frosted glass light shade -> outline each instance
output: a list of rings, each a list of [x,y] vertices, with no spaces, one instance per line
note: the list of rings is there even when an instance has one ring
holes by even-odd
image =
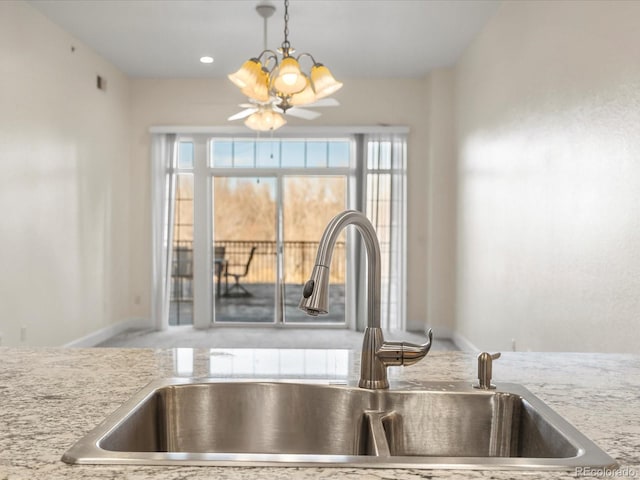
[[[255,80],[251,85],[248,85],[240,91],[245,95],[253,99],[264,103],[268,102],[270,98],[269,87],[269,76],[267,70],[261,69],[260,73],[256,75]]]
[[[306,85],[304,89],[300,92],[291,96],[289,100],[289,104],[294,106],[298,106],[305,105],[315,102],[317,100],[315,92],[314,92],[308,77],[304,76],[306,80]]]
[[[262,72],[262,66],[256,58],[253,58],[248,60],[241,66],[239,70],[232,74],[228,75],[229,80],[241,89],[249,87],[252,88],[255,83],[256,83],[259,76]]]
[[[254,113],[247,118],[244,123],[248,128],[259,131],[264,131],[275,130],[286,124],[286,121],[281,114],[270,109],[265,109]]]
[[[317,99],[325,97],[332,94],[341,88],[343,84],[335,79],[327,67],[321,64],[316,64],[312,67],[311,74],[311,80]]]
[[[282,59],[280,64],[277,75],[273,82],[274,88],[285,95],[292,95],[301,92],[305,87],[307,82],[300,69],[299,62],[294,58],[289,56]]]

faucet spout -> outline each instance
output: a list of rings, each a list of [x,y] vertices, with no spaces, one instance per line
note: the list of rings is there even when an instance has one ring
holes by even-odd
[[[365,215],[358,211],[349,210],[336,215],[326,227],[319,244],[315,263],[310,278],[305,284],[299,308],[312,316],[328,313],[329,270],[336,241],[343,229],[349,225],[354,225],[363,237],[368,258],[367,295],[367,327],[380,328],[380,248],[375,229]]]
[[[328,313],[329,303],[329,269],[336,240],[344,228],[349,225],[354,225],[360,233],[364,241],[367,254],[367,319],[362,350],[360,387],[370,389],[383,389],[389,386],[385,367],[392,365],[409,365],[418,361],[430,351],[432,340],[432,331],[428,331],[428,342],[423,345],[416,345],[403,342],[385,342],[380,325],[381,273],[380,248],[376,232],[372,224],[363,213],[351,209],[336,215],[326,227],[319,244],[316,260],[309,280],[305,283],[299,308],[308,314],[314,316]]]

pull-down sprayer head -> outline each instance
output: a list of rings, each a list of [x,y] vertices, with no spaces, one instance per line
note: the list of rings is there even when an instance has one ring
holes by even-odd
[[[328,266],[318,265],[314,265],[310,278],[305,284],[303,290],[303,294],[299,304],[299,308],[309,315],[313,316],[324,315],[328,313],[329,295],[329,270]]]

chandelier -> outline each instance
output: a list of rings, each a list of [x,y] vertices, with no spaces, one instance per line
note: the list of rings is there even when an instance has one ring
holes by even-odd
[[[319,62],[309,53],[302,53],[294,57],[295,50],[289,42],[288,12],[289,0],[284,0],[284,39],[277,53],[266,48],[266,33],[265,34],[265,49],[257,56],[245,61],[238,71],[227,76],[241,90],[241,92],[259,105],[258,110],[246,119],[245,124],[250,128],[263,131],[275,130],[287,122],[280,112],[285,113],[291,107],[311,104],[334,93],[344,85],[335,79],[328,68]],[[268,4],[260,4],[256,9],[264,19],[266,32],[266,19],[275,11],[274,7]],[[309,72],[305,73],[301,68],[300,60],[309,58],[312,64]]]

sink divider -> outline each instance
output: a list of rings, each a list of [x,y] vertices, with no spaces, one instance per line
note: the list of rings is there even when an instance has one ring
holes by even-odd
[[[492,406],[493,411],[490,434],[489,449],[488,455],[494,457],[509,457],[518,455],[519,424],[515,419],[519,418],[520,398],[510,394],[496,393],[493,397]]]
[[[394,411],[366,410],[363,415],[363,426],[364,430],[363,434],[360,438],[361,452],[366,455],[382,457],[388,457],[396,454],[402,437],[401,433],[402,429],[402,417]]]

